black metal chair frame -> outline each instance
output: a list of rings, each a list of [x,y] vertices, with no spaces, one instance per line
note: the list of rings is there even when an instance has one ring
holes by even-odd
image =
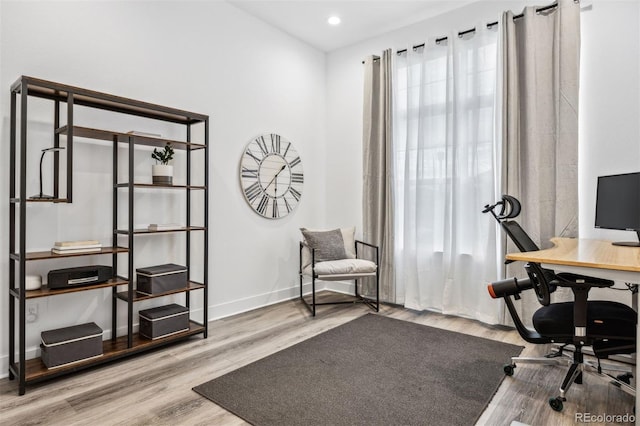
[[[315,249],[311,247],[305,242],[301,241],[299,245],[299,268],[300,298],[314,318],[316,315],[316,307],[323,305],[352,304],[359,303],[364,303],[372,309],[378,312],[380,303],[379,294],[379,247],[375,245],[358,240],[355,240],[355,248],[356,258],[358,258],[358,245],[369,247],[375,250],[375,259],[376,269],[374,273],[338,274],[339,278],[331,279],[330,276],[318,274],[315,269],[316,261]],[[350,300],[316,302],[316,280],[354,280],[355,288],[354,299]],[[305,247],[311,251],[311,266],[312,270],[311,277],[311,303],[307,302],[303,293],[303,277],[309,275],[303,273],[302,256],[302,251]],[[371,299],[360,294],[358,290],[358,280],[362,278],[369,278],[371,277],[375,278],[376,293],[375,298],[375,302]]]

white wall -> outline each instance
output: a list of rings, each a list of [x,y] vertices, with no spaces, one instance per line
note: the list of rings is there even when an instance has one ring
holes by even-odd
[[[639,67],[640,49],[640,3],[636,1],[595,0],[581,13],[582,29],[581,96],[579,171],[580,235],[587,238],[629,239],[635,237],[631,232],[594,230],[595,181],[598,175],[640,170],[640,71]],[[361,61],[369,54],[380,54],[384,48],[400,49],[445,35],[452,31],[463,30],[498,20],[502,11],[509,9],[519,13],[524,6],[533,2],[517,1],[481,1],[364,42],[331,52],[327,58],[327,147],[329,170],[327,181],[328,222],[335,221],[349,213],[351,222],[361,227],[361,138],[363,74]],[[344,181],[354,182],[352,186],[345,186]]]
[[[595,1],[592,11],[582,14],[581,84],[580,89],[580,162],[579,167],[580,187],[580,235],[585,238],[617,240],[636,240],[636,235],[628,231],[594,229],[595,217],[596,183],[597,176],[640,171],[640,1]]]
[[[297,288],[297,244],[300,226],[320,226],[324,223],[325,199],[324,142],[325,136],[325,55],[224,2],[2,2],[0,29],[0,118],[3,147],[8,147],[9,87],[21,74],[210,115],[210,291],[209,296],[210,319],[236,313],[295,296]],[[75,143],[73,205],[29,205],[28,249],[49,248],[54,241],[94,238],[109,244],[111,223],[110,145],[87,141]],[[238,174],[241,152],[252,137],[275,131],[293,142],[303,160],[305,179],[303,199],[295,212],[282,220],[266,220],[250,210],[241,193]],[[38,319],[29,330],[27,344],[32,349],[39,343],[39,331],[93,320],[110,333],[110,288],[28,301],[28,306],[38,306]],[[29,194],[37,192],[37,168],[40,149],[51,145],[52,110],[47,102],[30,98],[29,133]],[[182,194],[139,191],[135,224],[184,220]],[[136,268],[180,259],[181,236],[136,237]],[[78,110],[75,123],[120,131],[137,129],[185,137],[174,128],[140,120]],[[1,208],[0,221],[0,276],[5,290],[8,273],[8,208]],[[0,374],[7,374],[7,290],[0,291],[0,324]],[[28,272],[45,274],[50,269],[74,265],[81,261],[55,262],[28,262]],[[8,200],[8,154],[0,158],[0,200]],[[136,157],[136,175],[149,180],[150,152],[141,150]],[[120,305],[119,327],[125,326],[124,304]],[[98,256],[90,262],[111,262]],[[194,306],[200,306],[200,298],[194,293]],[[185,174],[176,162],[178,176]]]

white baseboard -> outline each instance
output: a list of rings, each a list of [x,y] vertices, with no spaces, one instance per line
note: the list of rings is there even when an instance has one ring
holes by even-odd
[[[231,316],[289,300],[294,299],[299,297],[299,285],[288,288],[219,304],[209,305],[209,321],[215,320]],[[316,291],[329,290],[341,293],[353,294],[354,288],[353,282],[331,281],[332,282],[320,281],[316,281]],[[8,354],[3,354],[0,358],[0,378],[4,378],[8,377]],[[28,360],[39,356],[40,350],[38,346],[27,347],[25,353]],[[111,337],[111,329],[103,330],[103,339],[107,339]],[[126,326],[118,327],[118,335],[123,335],[128,331]],[[303,291],[305,294],[311,291],[311,284],[307,283],[303,285]],[[192,313],[199,314],[203,309],[192,309]],[[134,323],[134,333],[138,328],[138,324]]]

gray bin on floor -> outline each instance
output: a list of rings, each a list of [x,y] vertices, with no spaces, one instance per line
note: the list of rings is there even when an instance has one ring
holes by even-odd
[[[174,290],[185,289],[187,286],[187,267],[174,264],[163,264],[154,266],[136,269],[137,281],[136,291],[147,294],[158,294]]]
[[[144,337],[151,339],[155,339],[190,330],[189,329],[189,309],[185,307],[175,304],[162,306],[139,311],[139,334]]]
[[[41,334],[41,359],[47,368],[53,368],[81,361],[103,355],[102,333],[104,331],[94,323],[87,323],[58,329],[43,331]]]

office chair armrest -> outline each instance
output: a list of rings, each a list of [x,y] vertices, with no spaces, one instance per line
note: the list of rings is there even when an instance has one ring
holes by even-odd
[[[591,288],[602,288],[611,287],[614,283],[613,281],[600,278],[568,273],[558,273],[555,277],[558,286],[567,287],[571,288],[574,296],[574,307],[573,311],[574,335],[573,339],[576,344],[588,344],[587,331],[588,295]]]

